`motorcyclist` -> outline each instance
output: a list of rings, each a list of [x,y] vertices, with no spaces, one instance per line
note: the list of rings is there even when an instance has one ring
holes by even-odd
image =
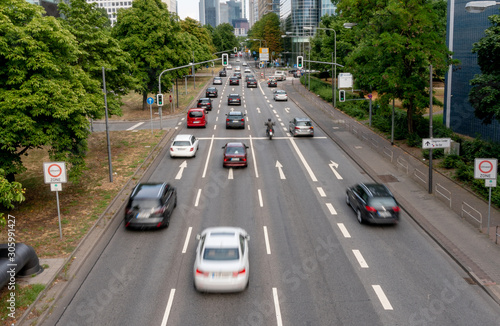
[[[274,127],[272,127],[276,124],[270,119],[272,118],[268,118],[268,120],[269,121],[265,122],[266,130],[266,134],[269,135],[269,130],[272,130],[274,135]]]

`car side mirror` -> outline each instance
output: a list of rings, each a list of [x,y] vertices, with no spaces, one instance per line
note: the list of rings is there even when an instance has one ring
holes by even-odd
[[[199,234],[196,235],[196,240],[200,241],[199,240],[201,239],[201,235]]]
[[[248,242],[250,240],[250,236],[247,234],[246,236],[245,234],[245,238]]]

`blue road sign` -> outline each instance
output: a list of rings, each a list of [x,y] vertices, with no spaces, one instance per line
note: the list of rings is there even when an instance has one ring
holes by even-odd
[[[147,103],[151,105],[152,104],[154,103],[154,99],[152,97],[148,97],[147,99]]]

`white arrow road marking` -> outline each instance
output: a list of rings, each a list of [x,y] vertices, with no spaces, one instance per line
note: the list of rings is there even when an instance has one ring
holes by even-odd
[[[283,167],[279,161],[276,161],[276,163],[275,167],[277,167],[280,175],[280,179],[284,180],[285,179],[286,179],[285,175],[282,169],[282,167]]]
[[[337,223],[338,226],[342,233],[345,238],[351,238],[350,234],[343,223]]]
[[[330,203],[326,203],[326,205],[329,210],[332,216],[333,215],[337,215],[337,213],[332,204]]]
[[[309,174],[313,182],[317,182],[318,181],[314,173],[306,161],[295,142],[293,138],[290,138],[290,141],[301,161],[304,166]]]
[[[335,175],[338,180],[342,180],[343,179],[341,175],[334,169],[337,168],[338,168],[338,164],[332,161],[331,162],[329,165],[329,166]]]
[[[233,169],[231,168],[229,168],[228,179],[232,180],[233,178],[234,180],[233,175]]]
[[[286,107],[288,108],[285,108],[285,110],[288,114],[290,112],[290,108]]]
[[[393,310],[393,308],[386,296],[380,285],[372,285],[373,288],[378,297],[381,302],[384,309],[387,310]]]
[[[175,178],[177,180],[181,179],[182,177],[183,171],[187,166],[187,161],[185,161],[178,167],[180,168]]]
[[[360,251],[355,249],[352,250],[352,251],[358,261],[358,262],[362,268],[367,268],[369,267],[363,257]]]

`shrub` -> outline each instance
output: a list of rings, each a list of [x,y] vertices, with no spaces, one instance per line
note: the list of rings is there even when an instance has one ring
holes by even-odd
[[[440,166],[444,168],[449,169],[457,168],[458,165],[461,161],[462,163],[460,156],[456,155],[446,155],[444,159],[441,163]]]

